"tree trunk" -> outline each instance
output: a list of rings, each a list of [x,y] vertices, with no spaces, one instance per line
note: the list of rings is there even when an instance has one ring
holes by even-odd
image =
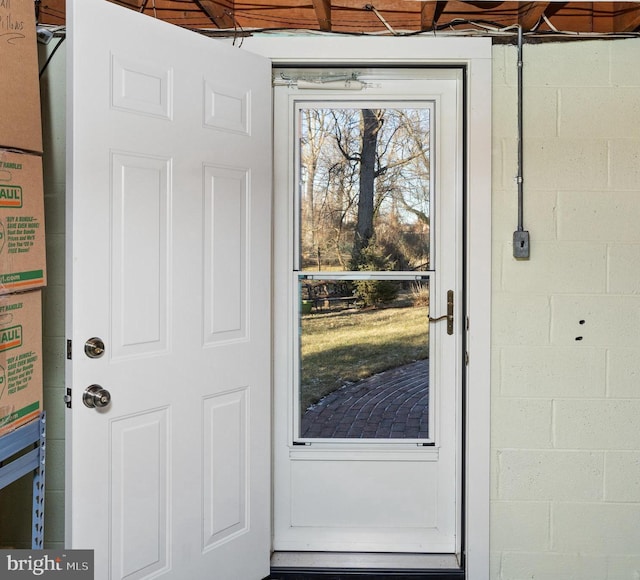
[[[360,161],[359,186],[358,213],[354,244],[352,254],[352,266],[355,270],[362,262],[361,258],[362,250],[367,247],[374,233],[373,221],[374,213],[374,201],[377,143],[378,135],[383,123],[383,110],[362,109],[362,116],[363,127],[362,134],[362,145]]]

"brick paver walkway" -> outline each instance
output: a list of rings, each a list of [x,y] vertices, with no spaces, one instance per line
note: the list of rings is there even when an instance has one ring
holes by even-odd
[[[301,437],[344,438],[426,438],[428,434],[428,360],[422,360],[378,374],[358,382],[347,385],[331,393],[307,410],[302,417],[301,428]]]

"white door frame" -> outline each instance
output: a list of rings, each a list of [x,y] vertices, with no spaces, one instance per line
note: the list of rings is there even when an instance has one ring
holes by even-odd
[[[362,63],[391,66],[463,65],[466,70],[466,180],[465,184],[466,206],[466,314],[468,318],[466,346],[468,361],[464,393],[465,401],[464,502],[465,576],[471,580],[489,579],[490,424],[490,404],[491,198],[491,40],[486,38],[364,37],[352,38],[329,35],[281,36],[259,35],[244,40],[243,48],[267,57],[276,65],[352,65]]]

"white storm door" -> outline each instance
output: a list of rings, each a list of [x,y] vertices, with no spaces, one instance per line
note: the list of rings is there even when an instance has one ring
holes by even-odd
[[[452,554],[460,551],[461,493],[462,293],[462,78],[460,69],[393,70],[357,68],[281,69],[274,96],[275,125],[274,288],[274,398],[274,550],[303,551]],[[365,171],[361,169],[366,139],[376,142],[377,177],[371,192],[374,234],[353,268]],[[384,283],[393,296],[372,300],[360,284]],[[333,89],[322,78],[347,78]],[[294,83],[290,80],[313,78],[321,80]]]
[[[68,0],[67,7],[70,53],[68,68],[68,163],[67,338],[71,340],[66,373],[73,403],[67,413],[66,546],[95,550],[96,580],[153,578],[259,580],[269,574],[270,536],[270,274],[271,104],[270,61],[102,0]],[[83,404],[83,391],[96,383],[111,393],[110,405],[92,409]],[[85,340],[98,336],[105,344],[104,355],[91,359],[85,352]]]

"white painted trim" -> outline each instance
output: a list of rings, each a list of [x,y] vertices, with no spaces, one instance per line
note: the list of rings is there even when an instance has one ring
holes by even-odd
[[[470,580],[489,580],[490,421],[491,211],[491,41],[487,38],[377,37],[340,37],[314,34],[302,36],[258,35],[244,40],[243,48],[270,58],[274,64],[339,64],[374,63],[380,65],[403,65],[464,64],[467,68],[467,190],[468,198],[467,279],[468,297],[467,308],[470,321],[467,344],[469,356],[467,387],[467,407],[473,411],[467,417],[466,449],[465,528],[466,577]]]
[[[422,65],[470,63],[480,59],[491,59],[491,40],[487,38],[465,38],[413,36],[407,37],[347,37],[328,34],[286,35],[262,34],[247,38],[243,41],[242,48],[267,57],[275,64],[324,64],[343,63],[356,64],[362,62],[405,65],[418,64]]]
[[[467,104],[468,110],[467,144],[468,155],[467,178],[468,189],[467,244],[467,275],[469,328],[467,341],[469,357],[467,391],[467,407],[474,412],[467,413],[466,462],[466,577],[470,580],[489,580],[490,435],[491,297],[491,119],[491,92],[492,62],[490,58],[471,58],[468,70]]]

